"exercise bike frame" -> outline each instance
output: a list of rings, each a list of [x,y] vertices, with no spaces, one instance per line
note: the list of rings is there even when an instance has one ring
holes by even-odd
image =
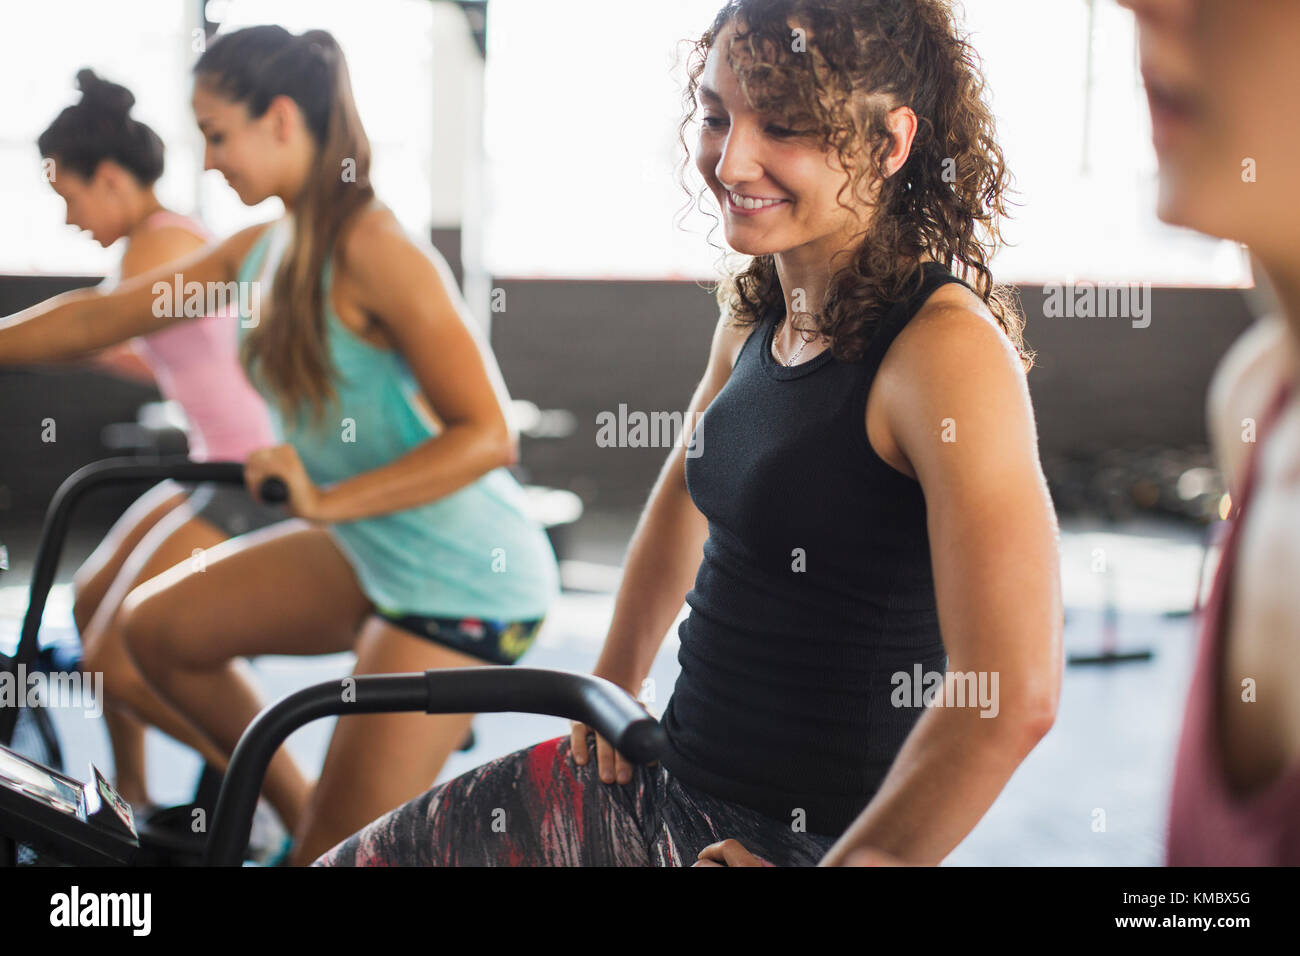
[[[16,672],[19,665],[33,668],[39,655],[39,633],[49,592],[54,583],[74,508],[92,491],[116,485],[172,480],[192,482],[244,483],[244,465],[237,462],[195,462],[183,457],[169,457],[150,461],[128,458],[107,459],[91,463],[79,469],[62,482],[52,499],[43,524],[29,587],[29,601],[14,656],[0,656],[0,668]],[[62,751],[52,724],[44,708],[32,708],[32,716],[51,756],[54,769],[62,770]],[[0,708],[0,745],[8,746],[12,743],[19,714],[19,708]],[[286,500],[285,487],[279,479],[267,479],[260,490],[265,501],[280,502]]]
[[[349,677],[312,685],[270,704],[248,725],[233,753],[203,847],[202,866],[241,866],[264,778],[274,753],[295,730],[322,717],[396,712],[457,713],[516,712],[564,717],[588,724],[631,761],[644,764],[659,758],[666,745],[666,735],[656,720],[623,689],[602,678],[572,672],[499,666],[430,670],[420,673]],[[51,859],[82,865],[151,865],[155,859],[139,857],[139,846],[123,832],[105,832],[80,819],[69,819],[43,809],[37,815],[18,807],[14,821],[0,819],[0,868],[16,864],[13,849],[18,841],[41,847]]]
[[[421,711],[431,714],[514,712],[564,717],[588,724],[627,758],[643,765],[659,758],[667,743],[662,727],[627,691],[604,679],[572,672],[503,666],[435,669],[423,673],[362,676],[317,684],[294,693],[265,708],[245,730],[227,768],[204,854],[205,866],[240,866],[263,780],[273,754],[292,732],[312,721],[326,716]]]
[[[289,735],[309,722],[329,716],[392,712],[461,713],[516,712],[564,717],[586,723],[624,755],[639,764],[657,760],[667,743],[662,727],[631,696],[611,682],[589,675],[504,665],[435,670],[422,673],[350,677],[307,687],[267,706],[244,731],[227,768],[205,847],[205,866],[238,866],[242,861],[262,784],[272,756]],[[39,541],[19,643],[12,657],[0,656],[0,669],[36,664],[39,632],[50,589],[56,577],[73,510],[90,491],[110,486],[167,480],[244,484],[244,465],[236,462],[199,463],[176,457],[147,461],[129,458],[107,459],[86,465],[64,480],[51,501]],[[33,716],[59,771],[63,768],[58,738],[44,708],[34,708]],[[0,708],[0,746],[12,744],[19,708]],[[265,502],[286,502],[288,491],[281,479],[268,478],[258,491]],[[0,856],[12,856],[13,841],[0,835]]]

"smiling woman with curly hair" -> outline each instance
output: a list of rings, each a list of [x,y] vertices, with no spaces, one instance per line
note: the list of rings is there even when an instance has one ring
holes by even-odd
[[[697,119],[697,101],[717,102],[714,94],[700,78],[720,35],[743,12],[747,31],[732,36],[726,57],[750,108],[772,121],[775,140],[817,150],[850,174],[841,179],[835,201],[849,214],[855,208],[871,210],[862,232],[838,249],[838,270],[831,279],[818,326],[836,357],[850,362],[861,357],[873,328],[890,306],[919,285],[918,259],[959,264],[1028,367],[1033,363],[1022,339],[1023,322],[1005,292],[994,284],[988,263],[1003,241],[1000,229],[1010,177],[995,136],[993,115],[981,98],[984,87],[976,51],[954,31],[946,2],[829,4],[731,0],[692,48],[679,137],[685,149],[687,131]],[[737,322],[747,327],[784,296],[773,252],[756,253],[746,268],[728,278],[719,289],[719,300]],[[912,112],[917,127],[904,163],[891,171],[892,118],[903,104]],[[717,119],[706,112],[702,120],[707,141]],[[719,202],[716,180],[702,170]]]
[[[668,746],[659,764],[635,767],[588,727],[492,761],[401,806],[330,851],[319,864],[840,865],[857,849],[873,848],[903,862],[938,862],[968,834],[1054,719],[1060,681],[1061,608],[1055,518],[1039,464],[1020,319],[989,273],[1007,179],[974,57],[941,0],[732,0],[695,45],[681,139],[702,108],[693,159],[721,213],[727,245],[751,260],[718,286],[720,314],[706,368],[687,413],[696,433],[668,456],[630,544],[612,620],[595,673],[637,694],[684,599],[691,610],[679,627],[681,674],[662,718]]]

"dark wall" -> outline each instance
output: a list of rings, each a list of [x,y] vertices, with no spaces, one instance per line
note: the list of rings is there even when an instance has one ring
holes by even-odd
[[[704,370],[717,313],[711,295],[690,282],[502,282],[507,311],[493,316],[493,345],[513,397],[574,411],[580,427],[571,439],[535,445],[526,463],[539,482],[577,490],[590,503],[641,506],[667,453],[663,448],[600,448],[595,442],[598,412],[617,412],[619,403],[646,412],[684,410]],[[1039,354],[1029,377],[1043,455],[1088,456],[1110,447],[1183,446],[1205,443],[1204,395],[1216,361],[1251,320],[1243,294],[1227,290],[1153,289],[1150,326],[1136,329],[1127,319],[1050,318],[1043,315],[1044,289],[1037,286],[1020,291],[1028,344]]]
[[[1019,292],[1027,322],[1026,339],[1038,354],[1029,378],[1044,451],[1059,454],[1091,454],[1110,447],[1147,445],[1180,446],[1206,442],[1204,415],[1205,394],[1214,369],[1227,348],[1254,320],[1241,290],[1166,288],[1153,289],[1149,327],[1136,329],[1128,319],[1044,317],[1044,289],[1038,285]]]
[[[692,282],[501,281],[506,310],[493,315],[492,343],[512,396],[576,414],[578,433],[567,439],[527,442],[522,453],[532,481],[577,491],[590,506],[636,508],[642,505],[668,450],[661,448],[600,448],[595,441],[597,412],[617,412],[619,403],[644,412],[684,410],[704,369],[717,312],[710,294]],[[1251,321],[1242,294],[1223,290],[1155,289],[1150,327],[1136,330],[1124,319],[1048,318],[1043,315],[1043,288],[1021,289],[1029,343],[1039,354],[1030,378],[1043,455],[1090,455],[1107,448],[1152,445],[1184,446],[1204,442],[1203,397],[1214,365],[1228,345]],[[42,510],[60,480],[85,462],[107,455],[98,435],[106,423],[134,420],[136,407],[157,396],[152,390],[98,373],[62,370],[0,371],[0,487],[0,507]],[[0,277],[0,314],[9,314],[58,291],[91,281],[40,277]],[[454,230],[433,237],[451,260],[456,247]],[[41,442],[41,420],[56,421],[58,442]]]
[[[65,477],[89,461],[117,454],[106,449],[99,438],[105,424],[135,421],[137,407],[159,397],[155,389],[73,365],[0,369],[0,522],[13,515],[44,511],[54,490]],[[98,283],[98,277],[0,276],[0,316],[11,314],[61,292]],[[108,513],[125,506],[133,498],[129,491],[108,490],[87,501],[87,511]],[[54,421],[54,442],[43,441],[45,419]]]

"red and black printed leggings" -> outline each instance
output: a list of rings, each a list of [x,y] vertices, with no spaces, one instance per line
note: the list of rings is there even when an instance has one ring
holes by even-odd
[[[549,740],[489,762],[428,791],[377,820],[324,854],[314,866],[691,866],[704,846],[732,837],[761,859],[777,865],[815,865],[835,841],[833,837],[795,832],[789,824],[715,798],[683,784],[659,764],[635,767],[629,784],[603,783],[598,774],[594,734],[588,737],[590,757],[585,767],[573,763],[569,736]]]

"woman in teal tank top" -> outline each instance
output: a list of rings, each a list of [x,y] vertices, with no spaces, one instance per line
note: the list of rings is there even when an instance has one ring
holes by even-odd
[[[263,704],[240,659],[258,654],[305,655],[356,651],[356,675],[514,662],[529,648],[559,587],[556,559],[544,530],[525,514],[523,491],[506,469],[517,459],[517,439],[505,416],[509,397],[490,349],[477,331],[440,256],[409,241],[390,211],[376,202],[369,180],[369,146],[354,105],[346,63],[332,35],[319,30],[296,35],[268,25],[219,35],[196,63],[193,108],[206,142],[205,167],[218,169],[248,206],[278,196],[288,214],[274,224],[254,226],[168,266],[123,282],[110,293],[87,291],[59,296],[4,322],[0,359],[43,362],[82,354],[184,320],[182,296],[158,296],[157,289],[200,288],[239,300],[241,360],[253,384],[266,399],[278,444],[253,451],[245,462],[245,481],[254,494],[266,477],[280,477],[289,488],[288,520],[218,545],[135,588],[121,605],[123,639],[144,678],[200,734],[228,755]],[[271,763],[262,791],[294,838],[288,862],[309,862],[378,816],[427,789],[467,733],[472,715],[357,715],[338,721],[320,778],[313,786],[282,747]]]
[[[358,573],[363,589],[383,615],[525,620],[542,616],[553,590],[553,553],[547,540],[531,523],[519,520],[525,506],[522,489],[505,469],[499,466],[467,486],[428,504],[330,525],[327,530]],[[320,487],[383,466],[437,436],[441,430],[420,401],[420,386],[402,353],[364,340],[341,321],[328,301],[334,272],[327,258],[322,279],[326,335],[337,395],[333,415],[320,427],[287,420],[273,409],[271,417],[285,447],[284,468],[294,468],[292,450],[312,483]],[[260,282],[264,291],[290,237],[292,221],[285,218],[272,226],[257,240],[237,275],[240,283]],[[513,663],[517,652],[484,646],[478,655],[499,663]],[[280,475],[271,449],[262,468]],[[273,402],[275,394],[254,375],[253,381]],[[246,326],[240,330],[241,341],[249,334]]]

